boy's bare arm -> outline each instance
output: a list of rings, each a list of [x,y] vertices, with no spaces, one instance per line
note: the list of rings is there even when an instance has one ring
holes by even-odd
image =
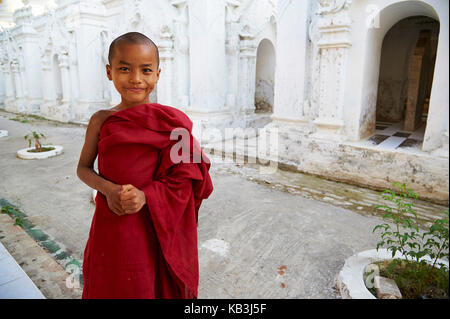
[[[100,112],[96,112],[90,119],[88,126],[86,130],[85,142],[83,147],[81,153],[77,168],[77,176],[86,184],[92,188],[97,190],[105,195],[112,190],[115,184],[98,175],[93,168],[94,163],[98,153],[98,149],[99,131],[105,117]]]

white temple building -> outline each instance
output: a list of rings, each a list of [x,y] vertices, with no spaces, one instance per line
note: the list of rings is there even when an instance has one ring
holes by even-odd
[[[120,102],[120,97],[106,76],[105,67],[110,42],[117,36],[130,31],[143,32],[159,46],[161,75],[157,87],[151,96],[151,101],[179,108],[191,117],[198,132],[212,128],[222,132],[229,127],[278,129],[278,160],[306,173],[377,189],[391,188],[394,181],[406,183],[423,198],[448,205],[449,193],[449,2],[445,0],[79,0],[35,1],[3,0],[0,4],[0,108],[13,113],[33,114],[62,122],[87,123],[91,115],[98,110],[112,107]],[[198,139],[205,143],[215,140],[199,133]]]

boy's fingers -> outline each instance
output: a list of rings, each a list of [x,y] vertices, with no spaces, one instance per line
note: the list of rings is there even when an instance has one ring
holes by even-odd
[[[130,184],[125,184],[127,185],[122,185],[122,192],[127,192],[133,188],[134,188],[134,186]]]
[[[121,201],[122,200],[129,199],[129,192],[135,187],[132,185],[128,184],[126,185],[122,185],[122,189],[120,193],[119,193]]]
[[[122,203],[121,206],[122,209],[125,210],[131,208],[129,207],[133,207],[131,205]]]
[[[132,201],[134,197],[134,195],[130,193],[122,193],[120,196],[120,203],[122,204],[124,202]]]

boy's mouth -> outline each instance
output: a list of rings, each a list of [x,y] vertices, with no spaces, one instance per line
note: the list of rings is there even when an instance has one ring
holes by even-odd
[[[133,93],[140,93],[144,91],[144,89],[142,88],[127,88],[127,90]]]

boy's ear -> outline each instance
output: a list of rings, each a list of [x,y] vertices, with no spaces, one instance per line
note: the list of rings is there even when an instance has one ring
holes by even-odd
[[[158,80],[159,80],[161,69],[159,68],[157,72],[157,76]]]
[[[107,64],[106,67],[106,73],[109,80],[112,81],[111,70],[111,66]]]

